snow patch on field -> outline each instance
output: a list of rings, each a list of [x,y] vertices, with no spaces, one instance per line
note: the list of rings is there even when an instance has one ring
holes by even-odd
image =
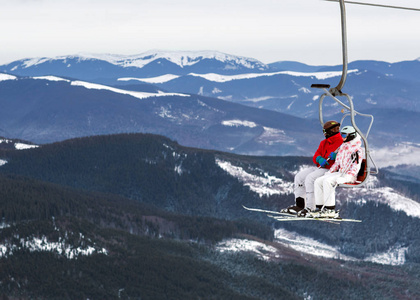
[[[291,194],[293,191],[293,183],[285,181],[283,179],[272,176],[267,173],[262,173],[260,176],[248,173],[243,168],[239,167],[233,165],[229,162],[216,159],[216,162],[218,166],[250,188],[250,190],[256,193],[261,197],[265,195],[284,194]]]
[[[91,255],[95,253],[99,253],[107,255],[108,251],[104,248],[96,248],[90,245],[81,246],[77,247],[73,247],[66,242],[65,239],[59,238],[59,240],[55,242],[49,240],[45,235],[41,237],[34,237],[27,239],[20,238],[18,243],[13,243],[7,242],[0,245],[0,257],[6,257],[11,256],[15,252],[22,249],[26,249],[32,252],[52,252],[57,254],[62,255],[69,259],[76,259],[80,256],[86,256]],[[83,235],[80,234],[82,240]]]
[[[12,75],[1,73],[0,74],[0,81],[13,80],[17,79],[17,77]]]
[[[251,121],[233,120],[225,120],[227,121],[222,121],[222,125],[227,126],[233,127],[237,127],[241,126],[253,128],[257,126],[257,124]]]
[[[247,252],[255,254],[259,258],[264,260],[268,260],[273,257],[280,257],[276,248],[257,241],[245,239],[238,239],[234,239],[226,240],[221,242],[217,244],[216,249],[222,253],[229,252]]]
[[[339,248],[327,245],[308,237],[303,236],[285,229],[279,229],[275,231],[275,238],[274,242],[290,248],[302,253],[330,259],[338,259],[346,261],[369,262],[386,265],[403,265],[405,262],[405,254],[408,248],[396,245],[384,252],[376,253],[369,256],[364,259],[359,259],[346,255],[341,254]],[[265,260],[280,258],[282,255],[280,250],[273,246],[262,243],[254,240],[233,238],[220,242],[216,245],[216,249],[222,253],[238,253],[240,252],[253,254],[260,259]]]

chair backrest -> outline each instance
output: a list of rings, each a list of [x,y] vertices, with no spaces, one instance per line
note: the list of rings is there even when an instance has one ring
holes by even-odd
[[[367,173],[367,166],[366,159],[363,159],[361,165],[361,167],[359,171],[357,176],[357,180],[358,182],[362,182],[366,179]]]

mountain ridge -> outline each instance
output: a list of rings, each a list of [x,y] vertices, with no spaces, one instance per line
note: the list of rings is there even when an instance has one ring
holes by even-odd
[[[158,76],[174,72],[178,75],[185,75],[201,69],[198,73],[208,73],[218,71],[222,74],[240,74],[246,72],[263,72],[290,71],[305,72],[328,71],[341,71],[343,66],[312,66],[294,61],[281,61],[265,64],[253,58],[228,54],[217,51],[167,51],[151,50],[140,54],[130,55],[81,53],[77,54],[52,57],[28,58],[11,62],[0,66],[0,71],[12,74],[26,76],[49,75],[53,74],[63,76],[73,68],[85,62],[89,67],[83,71],[92,74],[86,75],[80,69],[73,72],[74,77],[82,79],[114,78],[125,73],[126,76],[141,75],[145,77]],[[420,60],[415,60],[392,63],[370,60],[362,60],[350,62],[349,68],[359,69],[361,65],[369,70],[387,74],[395,72],[397,77],[418,81],[417,76],[420,66]],[[412,66],[408,75],[406,66],[409,62]],[[193,65],[202,65],[199,69]],[[55,67],[55,71],[50,67]]]
[[[80,136],[132,132],[147,132],[166,135],[188,146],[224,150],[229,149],[244,153],[258,152],[285,153],[303,152],[312,142],[307,137],[315,133],[312,122],[276,112],[252,108],[230,102],[208,97],[160,92],[152,93],[136,91],[132,92],[125,90],[76,81],[45,78],[36,79],[20,78],[0,81],[0,100],[3,104],[1,128],[4,136],[24,139],[39,143],[46,143]],[[278,145],[275,149],[272,145]]]
[[[214,71],[218,70],[227,74],[235,74],[244,70],[263,71],[269,67],[255,59],[231,55],[216,51],[149,51],[142,54],[136,55],[92,54],[84,54],[60,56],[50,58],[46,57],[40,58],[29,58],[12,62],[0,67],[3,72],[24,76],[50,75],[67,76],[83,79],[106,78],[114,78],[118,74],[127,74],[131,76],[143,74],[147,76],[168,70],[175,73],[182,74],[203,68]],[[81,67],[85,63],[88,69]]]
[[[117,195],[173,212],[196,216],[214,217],[232,220],[246,217],[265,224],[271,221],[263,214],[251,213],[243,209],[242,205],[277,210],[293,202],[292,187],[294,173],[303,166],[311,164],[311,157],[270,157],[244,156],[215,151],[184,147],[165,137],[148,134],[124,134],[74,139],[23,151],[5,152],[1,157],[8,162],[0,167],[0,173],[17,175],[89,191]],[[388,180],[389,173],[381,174],[371,182],[376,188],[341,189],[337,191],[337,204],[342,210],[342,216],[360,219],[364,222],[356,225],[345,225],[339,228],[331,227],[308,230],[310,224],[302,223],[285,224],[287,230],[291,228],[307,235],[311,232],[319,239],[323,239],[332,245],[340,245],[344,254],[363,257],[376,249],[371,243],[376,243],[377,249],[385,250],[396,243],[410,245],[413,253],[417,246],[408,241],[418,239],[417,232],[412,230],[420,220],[420,204],[414,200],[400,195],[405,189],[416,195],[419,191],[419,186],[409,182]],[[392,231],[385,236],[375,234],[388,230],[383,224],[393,223],[393,228],[406,227],[405,231]],[[357,235],[362,232],[371,242],[367,244]],[[354,226],[358,228],[357,232],[350,231]],[[347,237],[341,236],[343,229]],[[420,259],[411,254],[414,260]]]
[[[228,62],[232,61],[250,69],[254,68],[258,69],[259,68],[266,69],[265,65],[257,60],[256,59],[232,55],[216,51],[169,51],[151,50],[140,54],[134,55],[102,54],[84,53],[52,57],[30,58],[22,60],[24,68],[26,68],[55,60],[77,59],[78,61],[93,60],[102,60],[112,64],[127,67],[134,67],[141,68],[155,60],[162,59],[166,59],[176,64],[181,67],[191,66],[197,63],[201,60],[208,59],[214,59],[223,62]]]

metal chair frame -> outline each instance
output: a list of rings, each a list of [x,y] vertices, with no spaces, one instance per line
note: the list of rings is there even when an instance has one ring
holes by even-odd
[[[339,0],[340,5],[341,17],[342,41],[342,47],[343,67],[340,81],[336,87],[332,88],[327,84],[312,84],[311,88],[321,88],[324,92],[319,100],[319,119],[322,127],[324,123],[323,116],[323,104],[325,97],[329,97],[343,107],[343,110],[347,110],[347,112],[343,117],[341,121],[341,125],[347,116],[350,116],[352,126],[355,128],[356,132],[360,135],[364,145],[366,161],[366,176],[362,182],[354,184],[340,184],[339,187],[354,187],[366,185],[371,174],[378,174],[378,169],[371,156],[371,155],[367,138],[370,132],[374,119],[373,115],[360,113],[355,110],[353,102],[351,98],[347,93],[343,93],[342,90],[347,78],[348,63],[347,48],[347,39],[346,14],[344,0]],[[355,119],[355,115],[371,118],[371,120],[368,128],[366,134],[363,133],[356,124]],[[344,97],[348,100],[348,105],[339,100],[337,97]],[[374,169],[371,168],[373,164]]]

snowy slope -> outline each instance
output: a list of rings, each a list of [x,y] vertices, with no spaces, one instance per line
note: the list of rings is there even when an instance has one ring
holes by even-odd
[[[0,243],[0,258],[9,257],[22,250],[32,252],[50,252],[67,258],[68,259],[76,259],[80,256],[89,256],[93,254],[100,253],[105,255],[109,254],[107,249],[98,247],[91,239],[86,237],[81,232],[64,232],[55,225],[54,229],[56,236],[55,240],[52,240],[44,235],[40,236],[34,236],[20,237],[17,233],[16,239],[6,240],[2,243]],[[8,224],[0,223],[0,229],[10,227]],[[53,217],[53,223],[55,222]]]
[[[384,204],[388,205],[392,210],[397,211],[402,211],[408,216],[420,218],[420,203],[417,202],[405,196],[393,189],[389,187],[379,187],[379,183],[375,176],[370,178],[373,183],[374,188],[365,187],[361,188],[353,189],[346,191],[346,201],[358,203],[363,204],[369,201],[373,201]]]
[[[111,91],[116,93],[125,94],[141,99],[147,98],[149,97],[170,96],[180,96],[189,97],[189,95],[178,93],[167,93],[159,91],[158,93],[152,93],[140,92],[124,90],[107,86],[99,84],[90,83],[82,81],[73,81],[72,80],[71,85],[76,86],[81,86],[88,89],[105,90]]]
[[[0,73],[0,81],[13,80],[17,79],[17,77],[12,75]]]
[[[129,95],[137,98],[142,99],[150,97],[171,96],[182,96],[189,97],[189,95],[178,93],[167,93],[160,91],[154,93],[131,91],[112,87],[100,84],[97,84],[84,81],[76,80],[71,80],[63,78],[56,76],[36,76],[31,78],[33,79],[44,80],[58,82],[58,81],[67,82],[74,86],[79,86],[83,87],[87,89],[101,90],[105,90],[121,94]],[[13,80],[18,80],[18,77],[12,75],[4,74],[0,73],[0,81]]]
[[[35,148],[40,147],[37,145],[35,145],[22,142],[17,142],[13,140],[0,138],[0,148],[13,149],[19,150],[23,150]]]
[[[392,247],[387,251],[378,253],[371,255],[364,259],[359,259],[346,255],[341,254],[339,248],[330,246],[319,242],[315,240],[284,229],[279,229],[275,231],[275,243],[289,247],[299,252],[320,257],[344,260],[347,261],[363,261],[376,263],[386,265],[403,265],[405,262],[405,255],[408,248],[398,245]],[[220,242],[216,245],[216,249],[222,253],[227,253],[244,252],[251,253],[260,259],[265,260],[271,260],[281,258],[282,254],[276,247],[260,242],[248,239],[239,239],[235,238]]]
[[[370,177],[371,182],[367,185],[368,187],[349,189],[341,190],[340,188],[337,192],[337,201],[340,206],[340,193],[343,193],[342,198],[345,197],[346,201],[362,204],[368,201],[375,201],[387,205],[395,211],[403,211],[407,216],[411,216],[416,218],[420,218],[420,203],[402,195],[390,187],[374,187],[380,185],[375,176]],[[288,182],[267,173],[261,173],[259,176],[250,174],[242,168],[234,165],[226,161],[216,160],[217,165],[231,175],[250,188],[250,190],[256,193],[261,197],[263,196],[293,194],[293,182]]]
[[[225,75],[212,73],[202,74],[190,73],[186,76],[193,76],[203,78],[209,81],[221,83],[225,82],[263,77],[275,76],[280,74],[293,76],[294,77],[312,77],[318,80],[324,80],[330,78],[341,76],[341,72],[336,71],[320,72],[311,72],[303,73],[305,72],[282,71],[277,72],[263,73],[253,73],[233,75]],[[119,78],[118,81],[123,81],[136,80],[151,83],[164,83],[176,79],[180,77],[179,75],[168,74],[150,78]],[[359,71],[356,69],[354,70],[349,70],[348,73],[354,73]]]
[[[362,259],[348,255],[342,253],[342,246],[332,246],[314,239],[284,228],[275,230],[275,242],[286,246],[303,253],[328,258],[338,259],[350,261],[363,261],[389,265],[403,265],[406,261],[406,255],[409,249],[407,245],[398,241],[390,244],[387,250],[374,252],[367,255]],[[337,204],[339,208],[346,204],[353,203],[360,207],[370,202],[383,204],[389,207],[393,212],[403,212],[409,217],[420,219],[420,203],[417,202],[389,187],[385,186],[381,186],[377,178],[373,176],[370,184],[363,188],[347,189],[337,189]],[[293,195],[293,183],[282,180],[263,171],[259,175],[251,174],[242,168],[234,165],[226,161],[216,160],[217,165],[229,174],[237,179],[245,186],[249,187],[250,191],[258,194],[260,198],[275,195]],[[276,259],[282,254],[274,247],[268,246],[263,243],[245,239],[230,239],[222,242],[217,245],[217,249],[222,252],[247,252],[252,253],[261,259],[266,260]],[[367,219],[362,222],[368,222]]]
[[[150,97],[169,96],[182,96],[189,97],[189,95],[178,93],[167,93],[160,91],[157,93],[152,93],[132,91],[111,87],[104,85],[98,84],[77,80],[72,81],[72,80],[65,79],[55,76],[41,76],[37,77],[33,77],[33,79],[36,79],[52,81],[62,81],[69,82],[73,86],[79,86],[83,87],[87,89],[101,90],[105,90],[121,94],[129,95],[139,99],[142,99]]]

